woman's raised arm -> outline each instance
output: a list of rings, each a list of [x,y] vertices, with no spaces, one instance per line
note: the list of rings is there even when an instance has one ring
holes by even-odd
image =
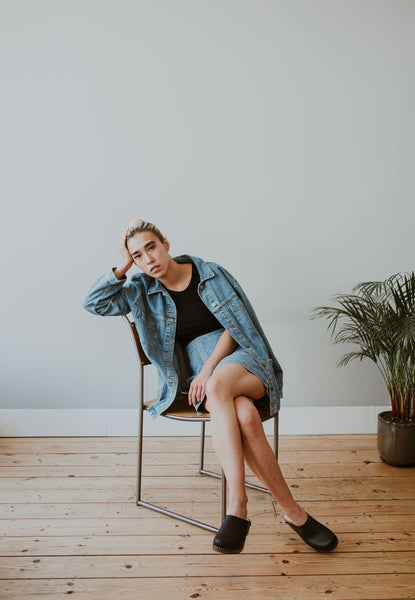
[[[127,228],[122,237],[118,249],[122,258],[120,266],[114,268],[111,272],[100,277],[90,289],[84,301],[84,308],[91,313],[106,316],[112,316],[125,315],[130,312],[130,307],[124,294],[122,288],[126,280],[125,275],[132,265],[133,261],[126,245]]]

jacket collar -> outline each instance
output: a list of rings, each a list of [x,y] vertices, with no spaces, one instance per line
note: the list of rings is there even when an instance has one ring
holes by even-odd
[[[201,283],[215,276],[214,272],[212,270],[206,262],[200,258],[188,255],[181,255],[173,259],[176,263],[183,264],[192,262],[195,264],[200,276],[200,281]],[[153,278],[152,282],[149,285],[147,292],[149,295],[160,292],[165,293],[166,291],[163,285],[159,281],[158,279]]]

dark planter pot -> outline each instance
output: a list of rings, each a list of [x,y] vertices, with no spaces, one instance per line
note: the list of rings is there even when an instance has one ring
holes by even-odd
[[[383,461],[391,465],[399,467],[409,467],[415,465],[415,421],[403,422],[392,420],[392,414],[389,410],[378,414],[378,431],[377,435],[378,449],[381,457]]]

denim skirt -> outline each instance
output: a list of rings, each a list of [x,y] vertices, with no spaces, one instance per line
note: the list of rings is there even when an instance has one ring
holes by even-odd
[[[219,339],[223,333],[225,329],[219,329],[200,336],[191,341],[185,348],[185,353],[189,362],[191,374],[187,382],[189,385],[192,380],[201,370],[206,361],[211,355],[215,348]],[[240,365],[258,377],[262,382],[266,389],[267,385],[267,379],[265,374],[261,367],[242,347],[238,346],[233,352],[222,359],[215,368],[215,370],[220,366],[226,364],[236,364]],[[268,397],[267,395],[258,400],[253,401],[260,413],[262,421],[271,417]],[[204,406],[205,398],[195,406],[197,412],[207,412]]]

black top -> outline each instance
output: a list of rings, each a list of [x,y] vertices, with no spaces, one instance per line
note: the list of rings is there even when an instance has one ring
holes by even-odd
[[[167,288],[169,293],[176,305],[177,313],[176,338],[184,346],[197,337],[206,333],[222,328],[221,324],[206,306],[198,294],[198,285],[200,281],[200,277],[197,269],[194,263],[192,263],[192,275],[191,280],[187,288],[180,292],[171,290]]]

